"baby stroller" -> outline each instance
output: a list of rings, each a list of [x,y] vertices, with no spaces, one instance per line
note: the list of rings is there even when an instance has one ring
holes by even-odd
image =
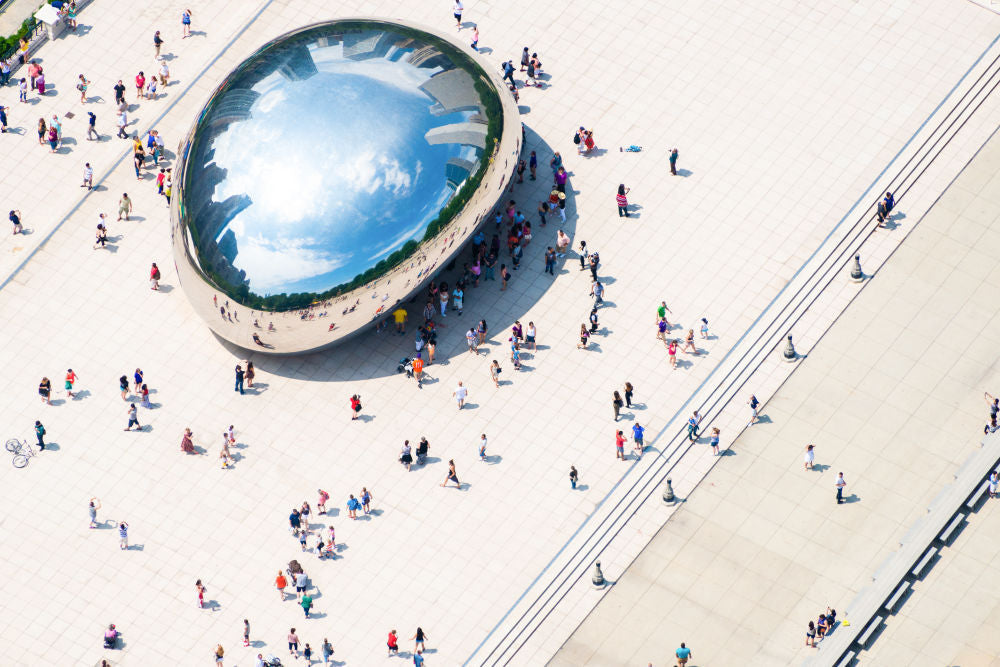
[[[263,657],[265,667],[281,667],[282,664],[279,658],[272,654],[269,654]]]
[[[399,362],[397,366],[397,373],[402,372],[405,370],[408,378],[413,377],[412,363],[410,358],[402,358]]]
[[[302,567],[297,560],[290,561],[286,570],[287,574],[293,577],[297,574],[305,572]]]
[[[119,634],[114,624],[110,624],[104,635],[103,645],[105,649],[116,649]]]

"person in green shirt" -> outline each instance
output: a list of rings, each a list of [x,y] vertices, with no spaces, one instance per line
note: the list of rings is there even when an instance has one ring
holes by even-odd
[[[39,420],[36,420],[34,428],[40,450],[45,450],[44,436],[46,432],[45,428]]]
[[[657,323],[661,319],[666,319],[666,313],[670,312],[672,315],[672,312],[666,305],[665,301],[661,301],[661,305],[657,309]]]
[[[303,595],[300,603],[304,611],[305,617],[308,619],[313,602],[312,597],[308,593]]]

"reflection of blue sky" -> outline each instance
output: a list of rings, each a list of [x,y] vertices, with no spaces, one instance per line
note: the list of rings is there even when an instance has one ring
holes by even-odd
[[[218,240],[228,229],[235,235],[238,252],[232,264],[245,271],[252,291],[264,295],[284,292],[321,291],[353,278],[402,246],[408,239],[421,239],[428,224],[453,195],[445,180],[446,161],[453,156],[476,160],[479,149],[456,144],[429,145],[424,136],[429,129],[465,120],[473,113],[466,111],[434,116],[429,110],[434,100],[418,88],[436,69],[420,69],[398,59],[401,53],[394,46],[384,59],[343,60],[341,44],[310,49],[318,73],[304,80],[292,80],[275,71],[252,87],[259,95],[248,119],[232,123],[211,141],[216,165],[228,171],[226,179],[215,187],[213,200],[220,202],[233,195],[247,194],[253,202],[215,233]]]

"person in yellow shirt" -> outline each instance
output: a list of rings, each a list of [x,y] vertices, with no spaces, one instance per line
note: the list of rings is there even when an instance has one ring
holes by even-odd
[[[398,333],[403,334],[405,331],[405,326],[408,316],[406,310],[400,306],[392,313]]]

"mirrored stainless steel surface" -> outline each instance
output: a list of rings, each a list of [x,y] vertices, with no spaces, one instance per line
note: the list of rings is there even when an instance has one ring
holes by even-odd
[[[269,42],[231,72],[209,100],[181,146],[173,183],[172,216],[175,261],[183,287],[197,310],[219,336],[245,348],[281,353],[297,353],[323,348],[370,326],[407,298],[449,262],[502,195],[520,151],[521,135],[517,107],[495,73],[487,73],[467,46],[415,26],[372,19],[349,19],[307,26]]]

